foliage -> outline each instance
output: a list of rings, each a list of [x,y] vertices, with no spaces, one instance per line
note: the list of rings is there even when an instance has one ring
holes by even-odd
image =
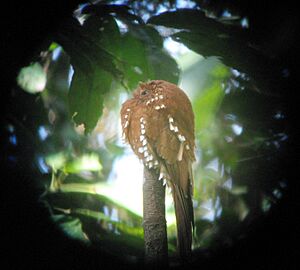
[[[46,84],[46,75],[43,69],[39,63],[34,63],[27,67],[22,68],[19,74],[17,79],[18,83],[23,89],[29,93],[37,93],[43,91]]]
[[[126,149],[119,143],[117,126],[120,103],[139,82],[154,79],[162,79],[175,83],[185,76],[191,78],[190,82],[196,90],[191,93],[196,125],[197,161],[194,167],[195,175],[194,197],[195,201],[195,231],[194,248],[213,247],[214,243],[229,243],[235,236],[234,231],[247,226],[248,222],[267,211],[273,203],[277,202],[285,188],[280,167],[281,158],[288,136],[285,132],[284,109],[278,95],[269,95],[268,84],[277,73],[267,53],[258,47],[239,23],[224,21],[217,17],[208,17],[204,10],[194,9],[180,9],[159,13],[158,8],[169,8],[175,5],[174,1],[156,1],[148,11],[144,1],[127,1],[129,5],[97,4],[87,4],[76,11],[76,16],[66,22],[53,38],[46,49],[46,59],[42,59],[43,69],[36,64],[29,66],[27,71],[38,67],[38,74],[47,72],[47,84],[40,96],[47,114],[47,122],[43,126],[47,135],[39,135],[43,145],[43,173],[53,176],[42,199],[49,205],[54,222],[58,223],[70,236],[101,247],[108,247],[109,252],[122,254],[124,258],[132,256],[142,256],[142,218],[111,198],[105,190],[109,188],[108,180],[115,161],[126,154]],[[206,57],[183,70],[165,49],[163,42],[168,39],[179,42],[194,52]],[[175,250],[175,226],[171,223],[168,229],[170,252]],[[38,91],[27,87],[23,69],[18,78],[20,86],[31,93]],[[216,61],[210,66],[210,56],[215,56]],[[172,206],[167,213],[173,213]]]
[[[89,6],[82,11],[85,16],[82,25],[75,19],[69,21],[64,28],[57,36],[57,41],[65,50],[71,58],[71,63],[74,69],[74,73],[69,94],[70,115],[74,115],[74,120],[79,124],[84,124],[88,133],[92,130],[102,113],[103,100],[104,96],[111,88],[113,79],[122,84],[130,88],[135,87],[139,81],[161,78],[176,83],[178,80],[178,69],[175,61],[162,50],[162,38],[155,29],[146,25],[123,6],[117,6],[109,5],[101,6]],[[123,34],[120,31],[116,19],[124,23],[129,31]],[[115,17],[111,14],[116,13]],[[84,104],[81,100],[85,100]]]

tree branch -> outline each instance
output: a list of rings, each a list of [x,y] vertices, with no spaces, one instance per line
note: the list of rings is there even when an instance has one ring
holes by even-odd
[[[168,266],[168,255],[167,234],[165,212],[165,187],[162,182],[158,180],[158,175],[154,170],[150,170],[146,167],[144,167],[144,174],[143,197],[143,219],[145,247],[145,261],[147,265],[155,268]]]

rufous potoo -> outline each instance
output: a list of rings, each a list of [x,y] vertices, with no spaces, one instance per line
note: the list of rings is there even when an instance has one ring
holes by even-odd
[[[178,87],[174,84],[161,80],[155,80],[145,83],[140,83],[133,94],[133,98],[129,99],[122,105],[121,114],[121,122],[124,138],[130,145],[135,154],[141,159],[146,167],[157,172],[158,179],[171,188],[175,209],[177,228],[177,243],[179,252],[182,258],[191,255],[192,233],[194,223],[192,197],[193,191],[193,184],[192,163],[195,159],[194,150],[195,146],[194,123],[194,116],[191,103],[186,94]]]

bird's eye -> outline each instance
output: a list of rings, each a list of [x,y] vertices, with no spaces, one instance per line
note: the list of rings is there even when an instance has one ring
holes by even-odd
[[[149,92],[149,90],[147,89],[143,89],[141,92],[141,96],[144,96],[148,94]]]

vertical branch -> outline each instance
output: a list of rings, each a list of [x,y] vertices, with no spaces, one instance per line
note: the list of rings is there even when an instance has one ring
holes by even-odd
[[[165,187],[162,182],[158,180],[158,174],[153,170],[149,170],[145,165],[144,170],[143,200],[143,216],[145,248],[145,260],[147,264],[154,268],[160,267],[164,267],[168,266],[168,257],[167,234],[165,212]]]

